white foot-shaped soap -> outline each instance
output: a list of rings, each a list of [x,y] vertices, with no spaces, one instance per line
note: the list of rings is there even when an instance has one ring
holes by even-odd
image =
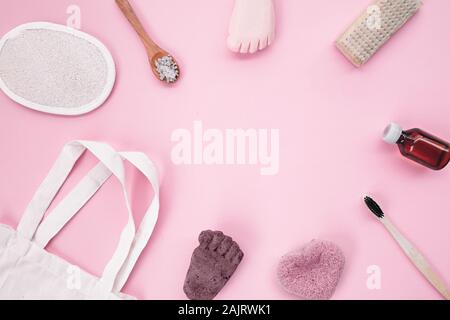
[[[235,3],[229,27],[229,35],[227,41],[228,48],[233,52],[248,53],[252,53],[265,48],[273,42],[275,34],[275,16],[273,0],[235,0]]]

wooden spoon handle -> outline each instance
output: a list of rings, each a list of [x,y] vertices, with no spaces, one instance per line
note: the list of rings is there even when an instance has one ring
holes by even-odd
[[[135,30],[146,48],[148,53],[152,56],[162,50],[156,44],[150,37],[145,30],[138,18],[129,2],[126,0],[116,0],[116,3]]]

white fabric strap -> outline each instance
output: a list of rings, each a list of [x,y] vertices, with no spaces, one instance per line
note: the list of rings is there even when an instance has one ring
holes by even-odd
[[[159,185],[156,167],[145,154],[137,152],[121,152],[120,155],[136,167],[148,180],[152,186],[154,192],[154,196],[144,216],[136,233],[135,238],[131,247],[129,254],[117,276],[114,286],[114,290],[118,292],[122,289],[134,267],[134,266],[142,251],[145,247],[152,233],[157,222],[160,204],[159,201]]]
[[[83,152],[87,149],[93,153],[100,161],[120,182],[125,199],[126,206],[128,213],[128,220],[121,233],[117,248],[111,259],[106,266],[100,280],[107,291],[112,291],[115,280],[130,251],[135,235],[135,227],[127,192],[125,186],[125,176],[123,162],[119,154],[106,144],[90,141],[75,141],[66,145],[56,163],[36,193],[26,211],[18,227],[18,232],[29,239],[32,239],[46,210],[69,174],[74,165]],[[70,203],[70,197],[68,201],[65,203]]]
[[[90,199],[99,189],[103,184],[112,174],[105,166],[103,163],[98,163],[80,182],[73,190],[73,191],[64,198],[53,211],[49,213],[39,226],[35,234],[34,242],[41,247],[45,248],[50,240],[61,230],[64,225],[70,221],[74,214],[78,212]]]
[[[125,185],[125,173],[122,160],[120,156],[116,151],[106,144],[90,141],[79,141],[88,149],[105,165],[120,182],[128,214],[128,219],[126,224],[121,233],[117,248],[109,262],[107,264],[100,280],[104,285],[106,290],[111,291],[113,287],[115,279],[128,254],[135,235],[135,227],[132,213],[128,195]]]
[[[49,173],[40,186],[26,209],[22,218],[17,228],[18,233],[30,241],[33,237],[37,228],[50,204],[67,178],[73,167],[77,161],[85,151],[85,148],[81,146],[75,147],[66,144]]]
[[[107,284],[109,289],[112,285],[112,290],[116,292],[120,291],[126,282],[134,266],[142,251],[145,247],[154,229],[158,218],[159,206],[159,187],[156,167],[154,165],[145,154],[138,152],[125,152],[119,153],[120,157],[127,160],[139,170],[150,182],[154,191],[154,197],[145,214],[124,260],[120,266],[118,261],[122,261],[123,255],[117,256],[120,249],[120,244],[113,257],[103,273],[102,281]],[[33,240],[42,247],[45,247],[52,238],[56,235],[89,200],[99,189],[106,180],[111,176],[112,172],[108,169],[106,165],[101,162],[92,169],[80,182],[58,205],[42,222],[38,227]],[[89,146],[91,151],[102,161],[104,152],[97,150],[96,146],[90,142],[86,142]],[[124,190],[124,185],[121,180],[122,187]],[[126,190],[124,192],[126,196]]]

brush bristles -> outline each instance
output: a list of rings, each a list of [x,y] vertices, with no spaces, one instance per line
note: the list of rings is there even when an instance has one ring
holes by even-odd
[[[367,206],[374,215],[381,219],[384,217],[384,214],[382,210],[378,204],[371,198],[367,196],[364,199],[364,201]]]

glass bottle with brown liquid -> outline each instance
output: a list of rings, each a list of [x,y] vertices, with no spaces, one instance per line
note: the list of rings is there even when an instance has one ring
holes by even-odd
[[[397,144],[402,155],[433,170],[439,170],[445,167],[450,162],[450,144],[420,129],[416,128],[404,131],[402,129],[397,123],[391,123],[384,131],[383,137],[384,141],[393,144]]]

